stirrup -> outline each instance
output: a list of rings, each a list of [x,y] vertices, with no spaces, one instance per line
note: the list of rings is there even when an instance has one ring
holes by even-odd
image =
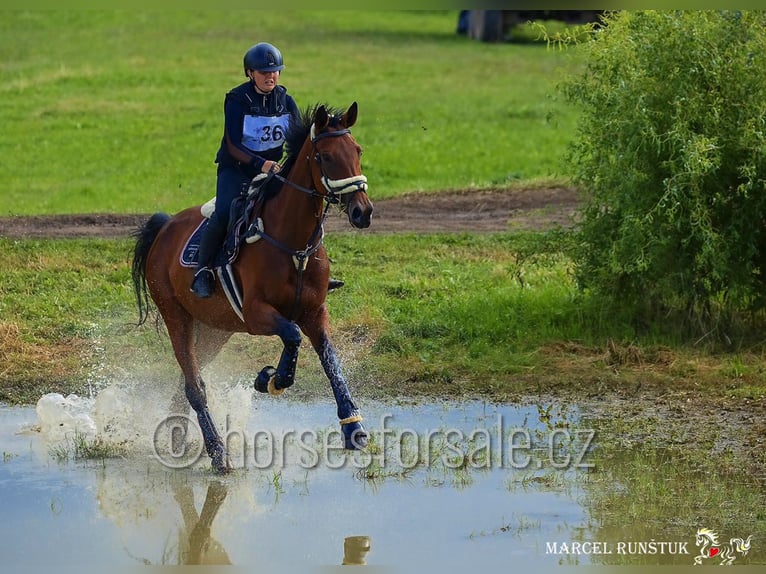
[[[208,267],[201,267],[195,274],[190,290],[192,292],[198,297],[205,298],[212,296],[214,287],[215,275],[213,271]]]
[[[341,280],[338,280],[330,278],[328,284],[328,293],[340,288],[344,286],[345,282]]]

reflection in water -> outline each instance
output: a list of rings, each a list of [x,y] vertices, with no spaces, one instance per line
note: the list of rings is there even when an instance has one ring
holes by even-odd
[[[137,435],[126,458],[56,463],[48,450],[66,418],[32,433],[28,424],[37,420],[35,410],[0,407],[0,486],[5,520],[0,521],[0,554],[7,571],[61,570],[61,566],[92,564],[117,566],[188,564],[257,566],[260,571],[306,571],[308,566],[364,564],[424,571],[505,570],[510,562],[517,566],[611,564],[691,565],[697,551],[694,535],[703,527],[721,533],[723,544],[734,535],[753,545],[746,555],[737,555],[736,564],[764,562],[763,492],[737,478],[719,456],[708,460],[683,452],[689,441],[679,439],[671,450],[610,437],[643,437],[652,427],[633,429],[618,419],[599,423],[557,413],[557,406],[496,406],[479,403],[398,405],[367,405],[369,429],[378,433],[377,453],[368,466],[356,467],[363,459],[329,451],[313,459],[287,432],[326,438],[328,404],[259,400],[248,417],[250,395],[238,391],[228,394],[225,404],[246,404],[225,420],[235,431],[244,420],[252,449],[250,463],[224,478],[211,475],[206,459],[187,469],[163,467],[151,447],[142,442],[153,418],[147,396],[141,394],[123,411],[127,393],[103,391],[96,400],[94,421],[115,441]],[[580,473],[571,467],[584,448],[577,441],[554,449],[553,435],[577,437],[577,428],[598,430],[592,469]],[[267,466],[254,452],[268,453],[268,443],[254,441],[255,433],[267,430],[274,439],[274,457]],[[667,418],[657,418],[657,430],[667,427]],[[56,552],[40,552],[41,542]],[[573,550],[586,544],[590,554]],[[370,555],[371,538],[375,539],[375,555]],[[511,441],[520,431],[524,441]],[[655,553],[650,544],[665,548]]]
[[[222,565],[231,564],[228,554],[221,544],[211,536],[211,530],[212,524],[227,494],[227,488],[221,481],[212,481],[208,486],[205,500],[201,511],[198,515],[195,504],[193,488],[188,484],[174,484],[172,490],[181,511],[184,526],[179,530],[179,543],[178,552],[179,564],[188,565]]]
[[[344,539],[344,556],[342,565],[367,565],[366,557],[371,545],[369,536],[351,536]]]
[[[226,550],[220,542],[211,536],[212,525],[228,493],[228,488],[222,481],[214,480],[208,485],[204,502],[201,510],[198,514],[191,484],[174,481],[172,485],[173,496],[179,507],[184,522],[178,533],[178,565],[230,565],[232,562]],[[344,540],[342,565],[367,565],[366,558],[371,546],[370,536],[349,536]]]

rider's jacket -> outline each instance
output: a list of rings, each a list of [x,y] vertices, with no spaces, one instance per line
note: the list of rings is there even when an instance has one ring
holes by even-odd
[[[215,161],[222,167],[238,165],[251,175],[259,174],[265,160],[278,161],[282,158],[285,135],[292,115],[297,117],[299,112],[296,103],[283,86],[278,85],[268,94],[257,94],[252,82],[248,81],[234,88],[226,94],[224,105],[224,134]],[[250,159],[246,164],[234,158],[229,151],[226,142],[226,135],[232,143]]]

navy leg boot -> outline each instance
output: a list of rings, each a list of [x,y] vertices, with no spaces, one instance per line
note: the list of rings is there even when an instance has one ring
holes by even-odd
[[[225,229],[221,230],[221,226],[218,223],[215,213],[210,219],[203,234],[200,244],[198,256],[198,262],[195,272],[194,278],[190,289],[197,297],[206,298],[212,296],[215,284],[215,276],[211,266],[214,258],[223,241],[225,234]]]

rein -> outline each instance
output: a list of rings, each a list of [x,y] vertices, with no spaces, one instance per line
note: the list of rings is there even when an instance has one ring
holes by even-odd
[[[324,230],[323,226],[329,212],[330,205],[336,205],[341,203],[343,194],[353,194],[368,190],[367,178],[362,174],[338,180],[331,179],[325,174],[321,161],[321,157],[315,151],[315,157],[320,166],[321,180],[326,190],[325,194],[319,193],[314,189],[302,186],[274,172],[269,173],[267,177],[272,177],[300,192],[304,193],[313,198],[322,199],[325,205],[306,247],[301,250],[293,250],[265,232],[262,221],[258,220],[251,225],[246,234],[246,242],[253,243],[261,238],[291,256],[298,274],[296,290],[291,317],[295,318],[302,292],[303,274],[307,266],[309,257],[316,253],[323,244]],[[348,128],[332,132],[327,132],[315,135],[315,127],[312,123],[310,134],[311,142],[314,149],[317,141],[330,137],[337,137],[351,133]]]

